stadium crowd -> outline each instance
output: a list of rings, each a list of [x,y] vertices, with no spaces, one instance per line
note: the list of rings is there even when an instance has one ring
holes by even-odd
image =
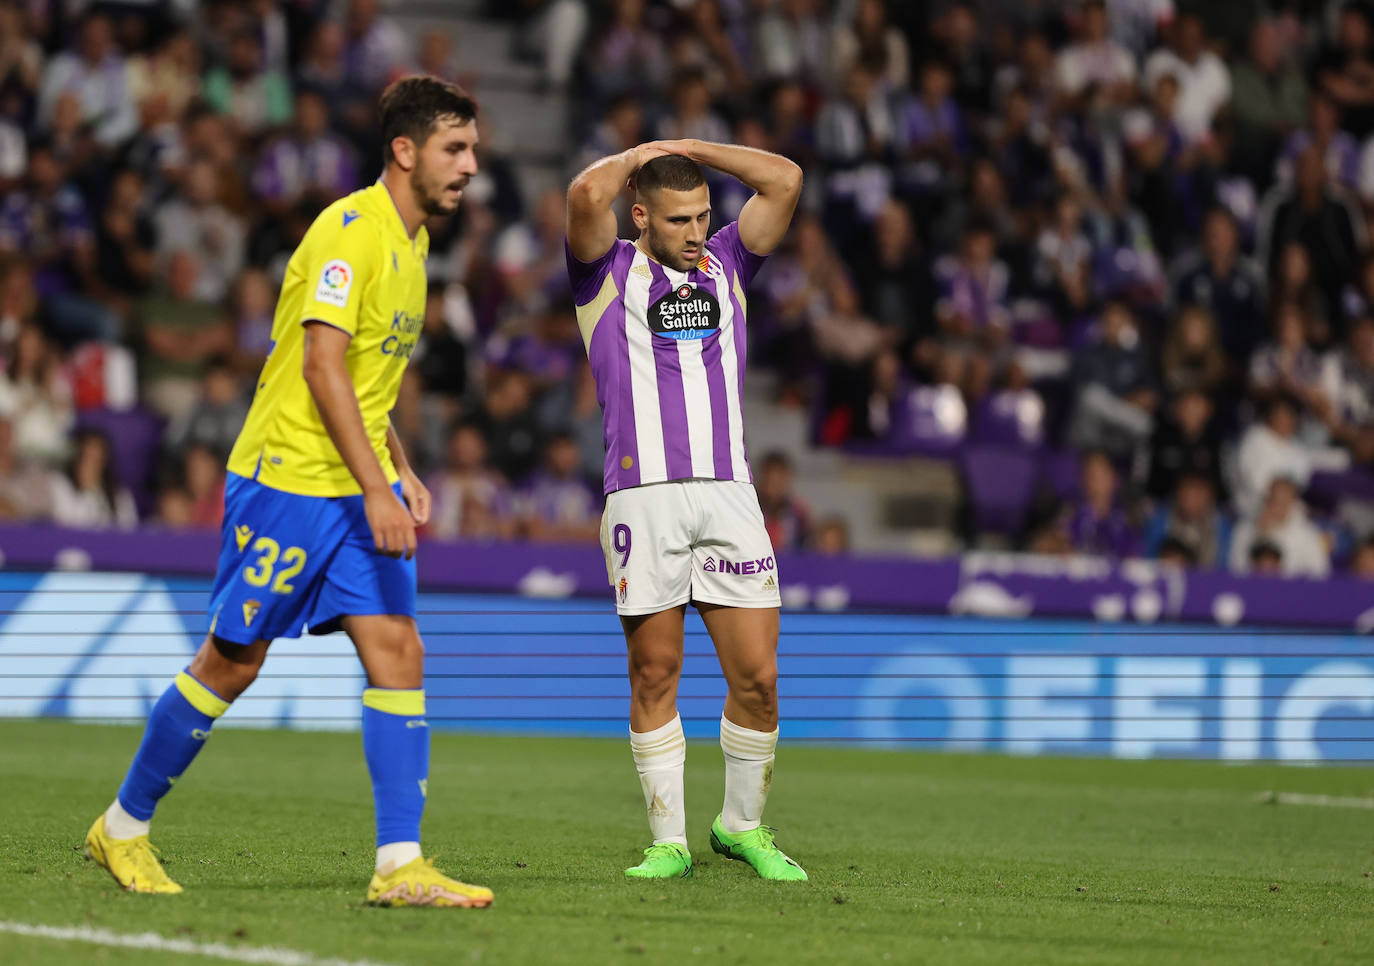
[[[567,171],[650,138],[722,139],[782,152],[806,168],[807,189],[788,241],[760,275],[750,299],[750,361],[777,374],[778,400],[810,414],[814,443],[869,454],[926,454],[959,461],[970,496],[964,537],[991,529],[1034,552],[1158,557],[1200,567],[1319,576],[1341,569],[1374,577],[1374,251],[1374,6],[1363,2],[1142,0],[910,2],[873,0],[524,0],[491,3],[488,16],[518,21],[517,48],[573,106]],[[442,30],[411,43],[376,0],[75,3],[0,0],[0,515],[80,526],[218,527],[224,464],[269,346],[274,297],[285,263],[316,211],[375,176],[381,156],[371,108],[388,80],[421,69],[483,92]],[[394,421],[436,498],[428,535],[594,541],[600,515],[601,419],[573,313],[564,262],[562,192],[523,198],[511,159],[487,149],[457,218],[431,224],[430,306]],[[849,541],[842,518],[816,519],[792,493],[788,458],[754,442],[755,478],[777,548],[843,552]],[[712,183],[716,224],[729,222],[746,199],[737,183]]]

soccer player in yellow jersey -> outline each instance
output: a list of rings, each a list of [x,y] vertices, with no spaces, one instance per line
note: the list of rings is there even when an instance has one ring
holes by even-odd
[[[273,341],[248,417],[229,459],[221,552],[210,604],[210,633],[195,657],[154,706],[138,752],[114,801],[87,833],[86,851],[127,890],[150,893],[180,893],[157,859],[147,836],[156,804],[191,763],[217,718],[253,683],[273,639],[343,629],[353,641],[369,681],[362,697],[363,745],[374,791],[378,851],[367,900],[376,904],[483,907],[492,903],[492,891],[448,878],[422,857],[418,836],[427,786],[429,739],[424,713],[423,648],[416,626],[415,527],[428,519],[431,496],[409,466],[389,416],[421,326],[426,298],[427,216],[453,213],[476,166],[476,105],[460,88],[428,76],[398,80],[384,92],[379,106],[385,165],[379,182],[335,202],[317,218],[289,262],[273,324]]]

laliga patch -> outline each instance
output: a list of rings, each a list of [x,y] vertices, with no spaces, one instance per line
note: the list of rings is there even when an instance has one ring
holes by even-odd
[[[710,291],[684,282],[651,306],[647,314],[649,327],[656,336],[677,340],[691,340],[707,338],[719,331],[721,310],[718,301]]]
[[[314,296],[316,301],[342,308],[346,307],[354,275],[351,265],[345,261],[336,259],[328,262],[323,268]]]

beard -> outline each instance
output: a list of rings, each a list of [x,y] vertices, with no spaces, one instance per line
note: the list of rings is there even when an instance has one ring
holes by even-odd
[[[655,235],[649,234],[646,239],[646,244],[651,255],[661,264],[680,272],[689,271],[696,263],[696,259],[689,259],[682,253],[681,246],[671,248],[661,243]]]
[[[447,216],[456,213],[459,203],[458,199],[450,202],[445,199],[444,193],[451,188],[463,189],[469,181],[468,176],[463,176],[457,181],[444,184],[439,184],[429,177],[423,163],[418,163],[411,174],[410,187],[417,206],[428,216]]]

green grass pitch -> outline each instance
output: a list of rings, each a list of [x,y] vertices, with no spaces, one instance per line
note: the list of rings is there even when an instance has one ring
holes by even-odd
[[[771,884],[709,852],[707,829],[719,806],[723,771],[718,747],[693,744],[688,755],[689,834],[697,866],[694,878],[663,883],[626,882],[621,872],[647,843],[643,806],[626,742],[435,734],[424,839],[444,869],[497,891],[490,910],[372,909],[361,902],[373,859],[371,798],[357,734],[221,731],[163,805],[153,833],[183,896],[125,895],[78,851],[86,828],[112,796],[138,740],[138,729],[39,721],[0,721],[0,922],[100,928],[211,943],[289,949],[310,957],[400,963],[953,963],[1353,963],[1374,961],[1374,811],[1256,803],[1263,789],[1359,797],[1374,794],[1374,770],[948,755],[783,746],[767,819],[780,829],[778,842],[810,871],[809,884]],[[0,963],[91,962],[156,964],[188,961],[172,953],[104,947],[0,932]]]

